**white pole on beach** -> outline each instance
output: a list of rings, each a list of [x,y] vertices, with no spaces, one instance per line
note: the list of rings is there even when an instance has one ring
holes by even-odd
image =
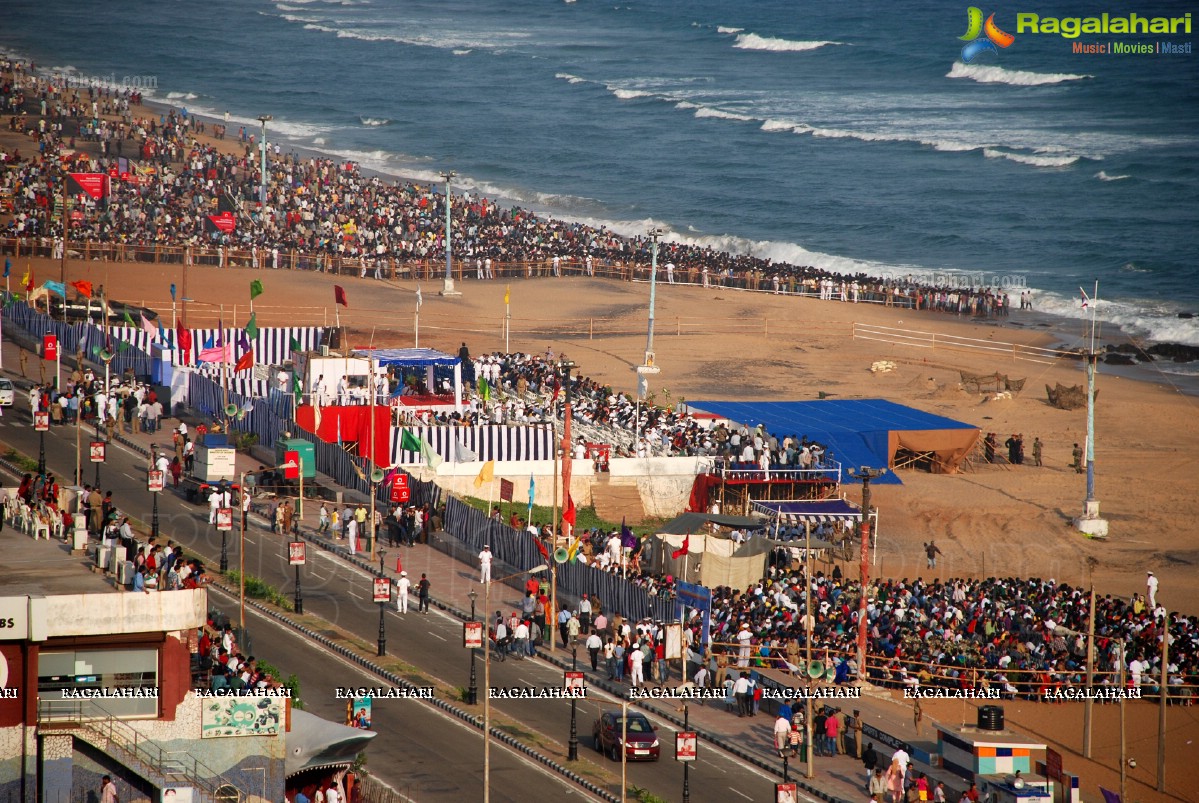
[[[457,175],[455,171],[444,171],[439,174],[444,180],[446,184],[445,195],[446,221],[445,230],[445,242],[446,264],[445,273],[441,295],[445,296],[460,295],[455,290],[451,267],[452,262],[451,251],[452,234],[451,225],[451,180]]]
[[[1098,280],[1094,287],[1094,298],[1090,299],[1091,320],[1090,344],[1086,358],[1087,384],[1087,432],[1085,448],[1086,472],[1086,495],[1083,514],[1075,520],[1075,527],[1086,534],[1096,537],[1106,537],[1108,533],[1108,523],[1100,517],[1099,502],[1095,497],[1094,450],[1095,433],[1094,428],[1094,406],[1097,359],[1095,344],[1097,326],[1096,317],[1096,308],[1098,304]]]

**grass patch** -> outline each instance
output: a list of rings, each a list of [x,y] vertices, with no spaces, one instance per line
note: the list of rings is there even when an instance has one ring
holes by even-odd
[[[597,515],[593,506],[576,508],[576,532],[581,532],[596,528],[605,533],[620,529],[621,522],[612,522],[601,518]],[[510,503],[500,501],[496,503],[500,508],[504,521],[508,520],[511,511],[514,511],[523,518],[528,515],[528,504]],[[532,509],[532,521],[539,525],[549,523],[553,517],[553,510],[551,506],[534,505]],[[641,524],[630,526],[634,533],[640,537],[656,532],[662,520],[648,519]],[[461,498],[463,502],[484,513],[488,513],[488,500],[466,496]],[[557,512],[560,519],[563,510],[560,505]]]
[[[16,466],[22,471],[32,473],[36,472],[38,468],[38,464],[37,460],[28,457],[12,448],[8,448],[0,457]]]
[[[248,574],[244,578],[245,596],[255,599],[263,600],[275,605],[285,611],[292,611],[294,606],[291,597],[274,588],[261,579]],[[230,570],[224,573],[231,584],[241,585],[241,574],[236,570]]]

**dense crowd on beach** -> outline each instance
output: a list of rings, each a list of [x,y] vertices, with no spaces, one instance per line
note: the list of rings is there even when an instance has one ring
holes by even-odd
[[[0,236],[60,242],[62,221],[53,213],[64,164],[72,171],[117,174],[103,203],[79,195],[83,215],[72,224],[71,238],[111,245],[113,258],[121,258],[123,245],[169,245],[184,249],[215,249],[221,266],[232,264],[229,253],[248,254],[247,267],[329,269],[338,258],[353,260],[363,275],[380,277],[413,260],[445,260],[444,195],[429,186],[364,174],[355,163],[322,158],[302,159],[274,145],[269,150],[265,206],[260,203],[261,167],[253,136],[242,130],[233,144],[218,145],[227,126],[204,122],[183,108],[155,111],[134,92],[69,87],[59,78],[42,78],[27,63],[0,62],[0,109],[9,116],[8,129],[28,135],[34,154],[1,153],[0,193],[10,205]],[[629,278],[652,263],[650,236],[624,237],[606,228],[551,219],[519,207],[504,208],[494,200],[465,192],[452,203],[452,247],[468,274],[481,279],[596,274]],[[809,296],[845,302],[869,302],[977,316],[1006,317],[1013,302],[1003,288],[956,286],[948,275],[935,284],[908,277],[843,276],[819,269],[679,242],[663,242],[658,259],[661,280]],[[208,224],[208,217],[224,207],[238,211],[237,227],[228,235]],[[1031,293],[1022,292],[1018,303],[1031,306]]]

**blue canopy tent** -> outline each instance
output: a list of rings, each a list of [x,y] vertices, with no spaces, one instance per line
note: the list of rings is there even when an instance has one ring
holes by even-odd
[[[928,457],[935,473],[956,473],[958,464],[974,447],[980,434],[978,427],[881,399],[775,402],[689,401],[690,409],[704,411],[750,427],[763,424],[769,433],[780,438],[789,435],[808,438],[824,445],[832,459],[851,467],[894,468],[895,453],[901,449]],[[901,483],[893,471],[873,481],[877,483]],[[860,481],[847,476],[844,481]]]
[[[391,349],[355,349],[353,356],[374,361],[380,368],[424,368],[426,372],[426,385],[431,389],[436,388],[435,368],[452,368],[455,411],[461,414],[463,406],[462,377],[462,365],[459,357],[427,348],[393,348]]]

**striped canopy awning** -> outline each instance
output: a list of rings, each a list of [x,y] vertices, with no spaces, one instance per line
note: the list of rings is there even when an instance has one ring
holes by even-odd
[[[753,503],[756,511],[789,523],[824,523],[849,520],[856,521],[861,520],[861,509],[852,503],[841,499],[814,501],[758,501]]]

